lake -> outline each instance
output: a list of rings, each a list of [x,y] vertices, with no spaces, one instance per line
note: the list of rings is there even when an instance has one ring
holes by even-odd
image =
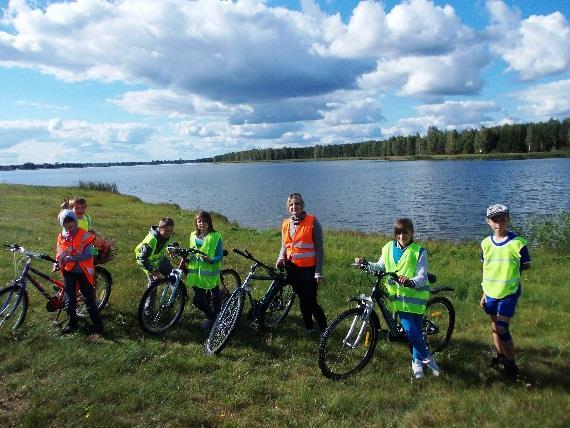
[[[570,212],[570,158],[554,159],[507,160],[403,161],[362,160],[218,164],[193,164],[20,171],[0,171],[0,182],[41,185],[75,185],[79,180],[115,183],[121,193],[134,195],[148,202],[172,202],[188,209],[200,208],[221,213],[240,225],[259,229],[279,227],[286,214],[285,201],[290,192],[299,192],[303,195],[307,211],[316,215],[324,228],[391,233],[394,219],[401,216],[411,217],[416,229],[416,237],[453,240],[479,239],[486,234],[485,208],[492,203],[508,204],[515,224],[521,224],[533,215],[554,214],[563,209]],[[60,201],[54,201],[55,208]]]

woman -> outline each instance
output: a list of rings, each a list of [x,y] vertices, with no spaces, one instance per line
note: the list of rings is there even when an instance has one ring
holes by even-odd
[[[223,255],[222,239],[221,234],[214,229],[211,216],[207,211],[200,211],[196,214],[195,221],[196,230],[191,233],[190,240],[190,248],[195,248],[205,253],[205,256],[198,256],[191,258],[188,262],[188,273],[186,281],[187,285],[192,286],[194,290],[194,295],[193,304],[205,314],[206,319],[202,324],[202,328],[209,330],[221,307],[221,295],[219,287],[220,277],[221,262]],[[210,305],[210,294],[212,298],[213,308]]]
[[[323,281],[322,269],[324,254],[322,232],[321,226],[315,216],[308,214],[304,211],[304,202],[300,193],[292,193],[287,200],[287,208],[291,216],[283,221],[282,228],[282,247],[276,265],[287,269],[287,282],[291,284],[300,301],[300,307],[305,327],[305,336],[314,333],[313,316],[322,332],[327,328],[326,318],[323,310],[317,302],[317,288]]]

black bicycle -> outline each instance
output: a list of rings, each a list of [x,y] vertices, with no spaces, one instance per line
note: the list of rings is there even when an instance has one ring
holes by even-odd
[[[236,328],[243,310],[245,297],[247,294],[251,307],[251,321],[258,328],[273,328],[283,321],[289,312],[295,300],[295,294],[290,284],[286,284],[286,272],[277,269],[263,263],[246,250],[242,251],[234,248],[235,253],[253,262],[249,272],[244,281],[231,295],[222,307],[213,325],[204,347],[205,353],[210,355],[219,353],[225,346]],[[267,281],[272,281],[264,296],[259,300],[254,299],[251,293],[253,289],[252,280]],[[260,268],[264,269],[266,275],[259,275],[255,272]]]
[[[28,250],[18,244],[5,244],[6,249],[12,252],[15,276],[8,284],[8,286],[0,290],[0,331],[5,330],[16,331],[24,321],[28,308],[29,301],[27,287],[30,282],[46,300],[46,311],[51,312],[57,312],[56,322],[64,308],[64,285],[62,280],[51,276],[32,266],[32,262],[40,260],[55,263],[57,262],[49,255]],[[104,268],[100,266],[95,266],[95,290],[97,306],[100,312],[106,307],[111,293],[112,279],[111,274]],[[88,312],[81,292],[77,292],[77,315],[84,318]],[[47,289],[41,286],[41,282],[52,284]]]
[[[173,327],[180,319],[188,298],[187,290],[183,278],[185,274],[184,266],[188,258],[193,255],[202,256],[207,255],[196,248],[180,248],[176,242],[166,248],[171,256],[179,259],[178,267],[172,270],[168,276],[151,282],[143,294],[138,309],[138,321],[142,330],[151,334],[160,334]],[[241,282],[238,272],[232,269],[223,269],[220,273],[220,288],[222,295],[222,303],[226,300]],[[224,250],[223,255],[227,256],[228,252]]]
[[[318,363],[323,375],[330,379],[337,380],[345,378],[365,367],[371,359],[380,336],[380,320],[374,309],[376,303],[388,328],[387,338],[391,342],[399,340],[407,340],[397,315],[392,308],[392,304],[384,282],[397,280],[397,273],[381,271],[373,271],[365,260],[356,266],[375,278],[370,295],[362,294],[348,300],[356,303],[356,307],[347,310],[336,317],[321,336],[318,351]],[[433,353],[443,350],[448,344],[453,331],[455,320],[455,312],[452,304],[446,297],[438,296],[429,299],[425,311],[422,330],[429,350]],[[444,286],[429,289],[431,294],[436,294],[443,291],[454,291],[451,287]],[[430,284],[436,283],[436,276],[429,273],[428,277]]]

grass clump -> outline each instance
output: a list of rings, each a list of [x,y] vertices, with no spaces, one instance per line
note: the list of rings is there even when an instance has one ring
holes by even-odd
[[[105,192],[115,193],[119,193],[116,183],[99,182],[89,181],[84,181],[80,180],[77,184],[77,188],[84,190],[93,190]]]
[[[562,210],[558,213],[550,216],[538,215],[531,217],[524,226],[525,231],[523,236],[527,238],[530,244],[534,246],[541,246],[559,252],[570,253],[570,213],[566,211]]]

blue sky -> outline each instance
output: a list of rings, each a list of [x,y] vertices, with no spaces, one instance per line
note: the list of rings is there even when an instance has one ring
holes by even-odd
[[[459,129],[570,117],[570,1],[433,0],[386,1],[276,0],[104,0],[44,1],[4,0],[0,2],[0,165],[28,162],[126,161],[161,159],[191,159],[247,149],[352,142],[425,132],[430,125],[443,129]]]

